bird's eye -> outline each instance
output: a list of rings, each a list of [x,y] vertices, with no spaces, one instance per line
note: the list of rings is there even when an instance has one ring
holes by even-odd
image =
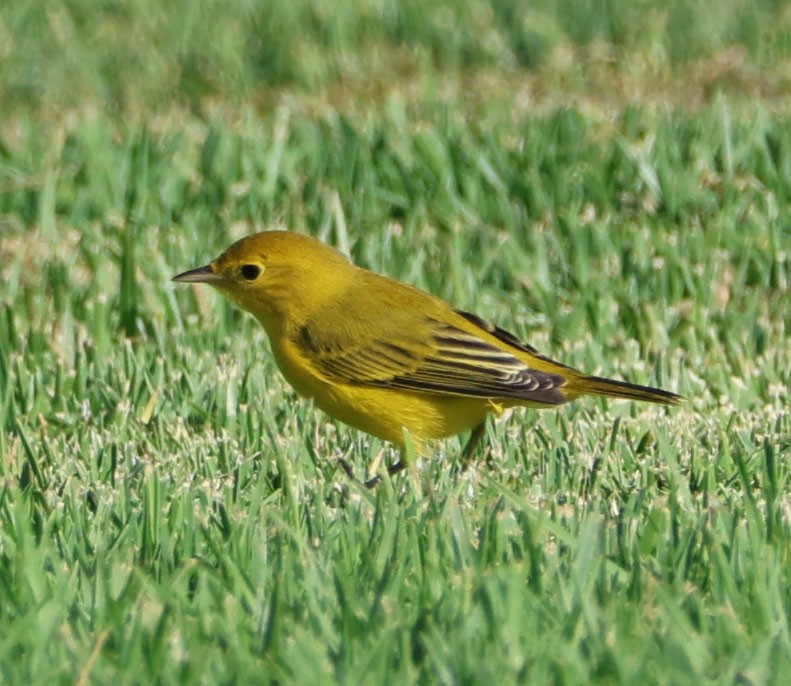
[[[255,280],[260,274],[261,270],[259,266],[252,264],[246,264],[241,267],[241,274],[246,280],[251,281]]]

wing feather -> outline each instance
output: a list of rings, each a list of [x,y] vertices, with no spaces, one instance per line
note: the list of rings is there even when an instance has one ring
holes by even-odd
[[[568,400],[560,389],[566,381],[563,375],[530,368],[521,358],[479,336],[452,325],[426,317],[419,326],[391,327],[381,338],[360,342],[362,337],[348,337],[341,346],[335,340],[328,340],[308,324],[302,327],[293,338],[320,373],[333,380],[358,385],[419,391],[483,398],[520,400],[544,404],[560,404]],[[497,328],[497,338],[506,342],[516,338]],[[528,345],[518,349],[532,350]]]

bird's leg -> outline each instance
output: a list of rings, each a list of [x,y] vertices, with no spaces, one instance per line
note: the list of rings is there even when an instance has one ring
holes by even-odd
[[[351,466],[345,458],[340,458],[338,461],[341,467],[344,471],[349,479],[361,484],[370,489],[376,486],[381,480],[381,475],[376,475],[364,481],[361,481],[357,479]],[[402,458],[398,462],[387,467],[388,474],[392,476],[402,471],[406,468],[407,464]]]
[[[388,466],[387,471],[390,476],[394,475],[402,471],[407,467],[407,463],[403,459],[399,459],[399,461],[392,465]]]
[[[406,468],[407,464],[402,458],[398,462],[387,467],[387,473],[391,476],[398,473]],[[381,480],[381,475],[375,475],[363,483],[368,489],[375,487]]]
[[[472,456],[476,448],[480,442],[485,432],[485,420],[474,427],[462,453],[462,471],[466,470],[472,460]]]

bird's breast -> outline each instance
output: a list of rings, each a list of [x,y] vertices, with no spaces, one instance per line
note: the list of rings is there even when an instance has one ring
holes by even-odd
[[[272,347],[275,360],[279,368],[291,386],[302,396],[312,398],[325,392],[327,383],[317,372],[311,363],[290,340],[285,337],[278,341],[272,341]]]
[[[285,341],[281,346],[274,346],[275,359],[286,379],[300,395],[313,399],[317,406],[331,416],[351,426],[396,444],[404,444],[404,429],[409,431],[418,449],[427,440],[449,436],[471,428],[479,423],[491,409],[485,400],[427,393],[419,393],[397,389],[358,385],[327,380],[318,373],[295,345]]]

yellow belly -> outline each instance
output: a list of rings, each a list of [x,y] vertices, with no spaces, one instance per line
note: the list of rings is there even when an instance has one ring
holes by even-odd
[[[314,397],[316,406],[343,422],[380,438],[400,445],[404,444],[404,429],[408,430],[418,450],[424,441],[454,435],[472,428],[481,422],[491,408],[486,401],[438,394],[421,394],[394,389],[386,389],[350,386],[334,386],[327,395]]]
[[[387,441],[404,446],[404,429],[408,430],[415,447],[419,452],[424,441],[458,434],[479,424],[494,407],[487,399],[416,392],[402,390],[328,382],[313,372],[297,354],[293,348],[285,347],[274,351],[277,363],[287,380],[299,394],[313,399],[317,406],[331,416],[349,425]]]

